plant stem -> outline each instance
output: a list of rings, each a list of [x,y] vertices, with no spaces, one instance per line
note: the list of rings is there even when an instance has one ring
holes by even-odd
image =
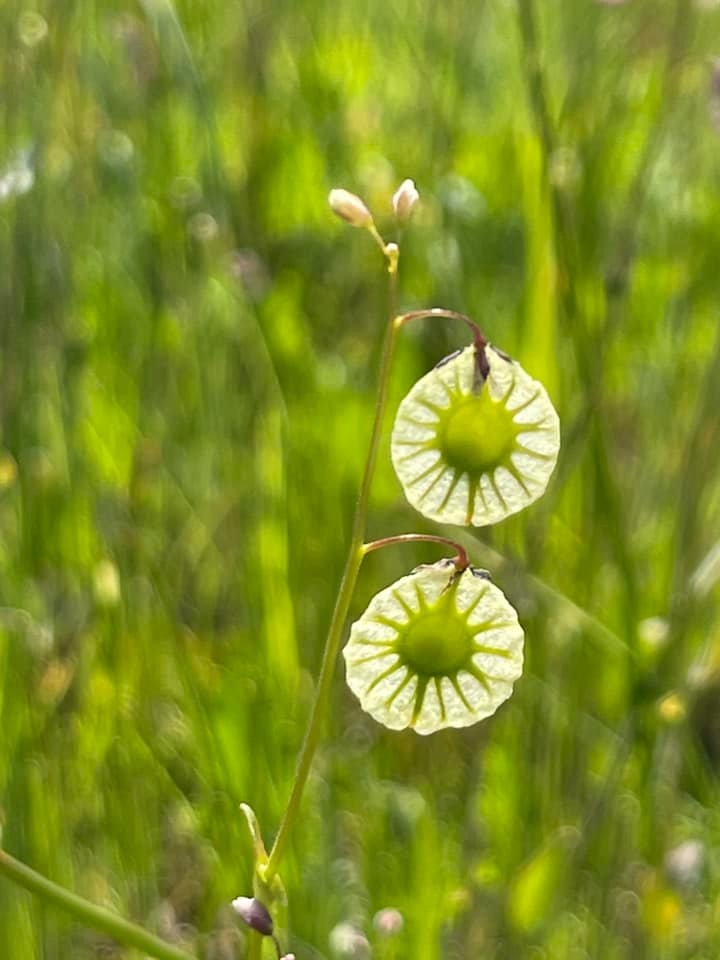
[[[412,311],[397,317],[396,322],[399,327],[407,323],[419,319],[438,318],[458,320],[466,324],[472,331],[476,347],[482,347],[486,346],[488,342],[480,330],[477,324],[464,314],[456,311],[434,307],[436,308],[423,309]]]
[[[262,948],[263,936],[255,930],[248,930],[248,941],[247,960],[261,960],[262,956]]]
[[[158,960],[197,960],[194,956],[164,941],[142,928],[103,908],[99,907],[48,879],[0,849],[0,872],[15,883],[36,895],[46,902],[71,915],[86,927],[105,933],[116,942],[138,950]]]
[[[269,883],[276,874],[291,831],[299,812],[302,795],[318,744],[327,710],[333,675],[343,632],[359,571],[365,552],[364,541],[371,485],[374,474],[387,399],[396,337],[400,324],[393,313],[396,294],[397,254],[387,258],[390,277],[391,317],[385,332],[373,426],[359,495],[355,510],[350,543],[324,650],[315,698],[300,754],[288,803],[266,865],[262,872],[264,881]]]
[[[364,544],[362,549],[364,554],[395,544],[415,542],[427,542],[443,544],[456,549],[456,556],[452,559],[459,571],[465,570],[469,565],[469,561],[466,550],[459,544],[453,540],[442,536],[410,533],[392,536],[384,538]]]

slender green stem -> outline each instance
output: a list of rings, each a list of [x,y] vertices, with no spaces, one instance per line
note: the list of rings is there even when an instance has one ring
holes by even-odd
[[[263,879],[268,883],[276,873],[290,833],[298,814],[303,791],[320,737],[327,708],[335,664],[344,626],[362,559],[362,553],[353,537],[346,563],[329,630],[322,661],[315,699],[297,765],[290,795],[285,812],[263,873]]]
[[[262,950],[263,936],[255,930],[248,930],[248,939],[247,960],[261,960],[262,956]]]
[[[363,477],[355,512],[350,543],[323,655],[315,698],[296,769],[295,776],[285,812],[263,873],[263,878],[267,883],[275,876],[293,826],[297,818],[303,792],[318,744],[327,710],[332,681],[343,632],[359,571],[365,552],[363,544],[366,526],[370,491],[375,469],[388,393],[396,336],[399,325],[393,311],[387,326],[384,341],[373,425]],[[396,295],[397,256],[388,257],[392,305]]]
[[[378,231],[373,221],[371,221],[366,228],[380,248],[385,256],[387,256],[387,246],[384,240]]]
[[[0,872],[9,879],[52,905],[76,918],[82,925],[106,934],[118,943],[138,950],[158,960],[197,960],[194,956],[160,939],[142,928],[103,908],[99,907],[53,882],[0,849]]]

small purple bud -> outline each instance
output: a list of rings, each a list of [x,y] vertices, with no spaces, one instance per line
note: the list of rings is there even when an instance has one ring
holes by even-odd
[[[269,912],[263,903],[256,898],[238,897],[232,901],[232,907],[247,925],[264,936],[270,936],[273,932],[273,921]]]

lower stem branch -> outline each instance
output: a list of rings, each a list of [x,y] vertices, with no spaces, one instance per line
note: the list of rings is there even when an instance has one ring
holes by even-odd
[[[39,897],[47,903],[72,916],[84,926],[104,933],[118,943],[133,948],[159,960],[197,960],[194,956],[160,939],[144,929],[58,885],[0,849],[0,874]]]

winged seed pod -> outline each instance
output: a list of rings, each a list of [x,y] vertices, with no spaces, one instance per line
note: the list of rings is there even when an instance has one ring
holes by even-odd
[[[423,515],[438,522],[482,526],[495,523],[533,503],[544,491],[557,461],[560,442],[558,416],[543,386],[529,376],[519,365],[493,347],[472,345],[445,360],[415,384],[400,405],[392,432],[391,453],[395,470],[409,503]]]
[[[448,727],[466,727],[494,713],[512,692],[513,682],[522,674],[524,634],[515,611],[500,590],[490,582],[485,572],[468,567],[460,574],[452,561],[447,560],[421,567],[377,594],[359,619],[353,625],[344,653],[348,685],[359,699],[363,709],[390,729],[412,728],[423,735]]]

